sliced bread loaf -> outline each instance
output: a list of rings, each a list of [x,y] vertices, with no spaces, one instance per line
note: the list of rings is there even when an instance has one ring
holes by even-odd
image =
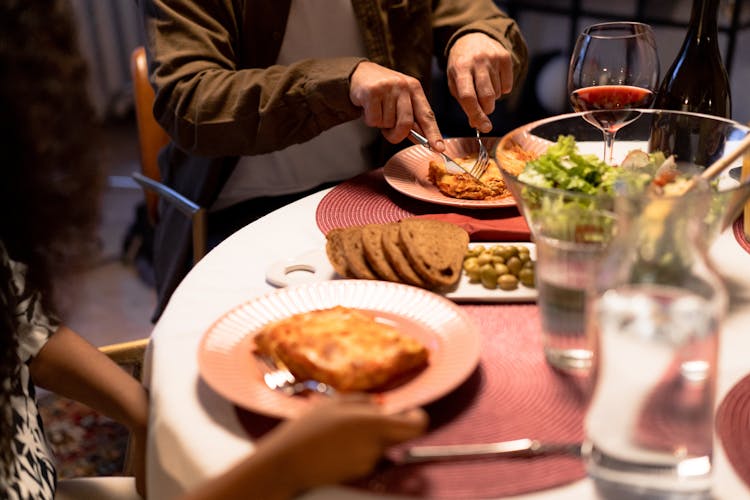
[[[403,282],[414,286],[425,287],[426,283],[414,270],[406,257],[402,248],[399,234],[400,232],[398,223],[390,223],[383,226],[382,240],[384,253],[389,263]]]
[[[404,219],[399,226],[399,236],[401,243],[401,247],[410,265],[430,288],[446,288],[455,285],[461,277],[463,260],[468,248],[469,236],[464,229],[454,224],[442,221],[422,219]]]
[[[342,277],[352,278],[356,277],[349,271],[343,244],[343,234],[346,228],[333,228],[326,235],[326,253],[329,260],[336,273]]]
[[[380,278],[387,281],[400,282],[399,277],[385,256],[382,237],[383,233],[384,225],[380,224],[369,224],[362,227],[362,241],[365,258],[368,263],[376,275]]]
[[[378,279],[375,275],[365,259],[362,240],[362,226],[352,226],[344,229],[341,235],[341,243],[348,270],[354,277],[364,279]]]

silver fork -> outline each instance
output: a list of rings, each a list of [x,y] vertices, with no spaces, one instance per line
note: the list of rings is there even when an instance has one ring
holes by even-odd
[[[446,163],[448,167],[456,168],[461,170],[472,176],[476,181],[481,183],[478,176],[474,175],[472,172],[476,169],[480,159],[478,157],[477,162],[471,169],[469,169],[460,164],[444,153],[439,153]],[[410,140],[415,143],[423,146],[428,149],[432,150],[427,139],[412,129],[410,132]],[[486,170],[486,165],[482,171]],[[485,156],[487,153],[485,148],[485,150]]]
[[[335,389],[329,385],[315,380],[303,380],[299,381],[291,372],[282,361],[260,353],[254,352],[254,355],[262,370],[265,384],[271,389],[281,392],[290,396],[307,392],[313,392],[323,394],[329,396],[336,394]]]
[[[486,171],[489,164],[489,155],[487,150],[482,140],[481,139],[479,130],[476,130],[476,135],[479,148],[478,154],[476,162],[472,168],[470,174],[477,179],[481,178]]]

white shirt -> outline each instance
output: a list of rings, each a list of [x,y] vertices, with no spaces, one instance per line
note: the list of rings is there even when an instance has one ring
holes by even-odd
[[[324,183],[346,179],[365,171],[371,167],[369,159],[365,152],[365,147],[373,142],[379,131],[366,126],[361,118],[333,127],[307,142],[290,146],[282,150],[262,155],[242,157],[225,185],[212,209],[217,210],[258,196],[273,196],[303,191]],[[286,28],[277,64],[286,65],[305,58],[326,58],[352,56],[365,56],[366,52],[350,0],[292,0]]]

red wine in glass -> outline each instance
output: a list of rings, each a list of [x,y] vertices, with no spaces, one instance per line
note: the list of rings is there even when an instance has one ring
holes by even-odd
[[[570,96],[571,103],[576,111],[601,111],[586,115],[586,119],[599,128],[614,132],[619,128],[636,118],[637,114],[630,110],[637,108],[646,108],[650,106],[655,95],[651,90],[640,87],[625,85],[601,85],[577,89]]]
[[[609,22],[588,26],[578,37],[570,62],[568,74],[568,89],[572,106],[577,112],[588,112],[581,116],[602,131],[604,142],[604,161],[613,162],[612,150],[616,131],[626,125],[639,115],[635,110],[650,107],[654,98],[654,91],[659,81],[659,62],[653,33],[649,25],[633,22]]]

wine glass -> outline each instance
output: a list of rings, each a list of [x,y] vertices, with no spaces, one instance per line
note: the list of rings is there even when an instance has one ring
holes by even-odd
[[[651,107],[658,83],[660,67],[653,31],[649,25],[635,22],[608,22],[588,26],[579,36],[570,60],[567,84],[571,104],[576,112],[602,110],[595,113],[585,114],[584,118],[602,131],[604,138],[604,161],[612,162],[612,151],[616,132],[639,115],[631,109]]]

